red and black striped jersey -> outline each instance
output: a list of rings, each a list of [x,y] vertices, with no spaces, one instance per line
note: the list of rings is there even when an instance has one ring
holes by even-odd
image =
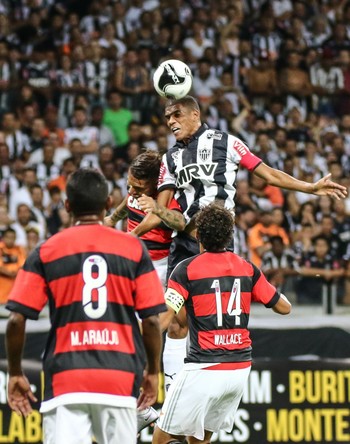
[[[46,411],[60,404],[81,402],[88,395],[88,402],[110,405],[132,405],[138,395],[145,363],[145,350],[135,311],[142,319],[166,310],[162,287],[146,248],[140,240],[125,233],[97,224],[71,227],[53,236],[34,250],[19,273],[7,304],[7,309],[21,313],[27,318],[36,319],[47,302],[49,303],[51,326],[44,355],[45,390],[42,411]]]
[[[157,227],[151,230],[140,237],[144,242],[150,254],[151,260],[157,260],[162,259],[168,256],[173,230],[164,223],[162,221]],[[129,194],[127,198],[128,219],[127,226],[127,232],[131,231],[140,224],[146,215],[146,213],[141,210],[136,199]],[[172,199],[168,208],[172,210],[182,211],[176,200]]]
[[[251,341],[248,328],[251,301],[263,303],[267,307],[273,307],[277,302],[280,296],[275,287],[268,282],[263,274],[256,266],[233,253],[229,252],[213,253],[206,252],[191,258],[186,259],[177,265],[169,279],[166,300],[170,306],[179,308],[182,302],[186,307],[190,338],[190,344],[185,362],[205,363],[240,362],[251,360]]]

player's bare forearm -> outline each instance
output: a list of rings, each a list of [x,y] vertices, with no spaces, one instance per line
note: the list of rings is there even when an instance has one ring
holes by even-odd
[[[258,176],[266,180],[268,184],[293,191],[300,191],[305,193],[319,195],[317,196],[326,195],[339,199],[347,197],[347,188],[330,180],[331,174],[329,174],[314,183],[305,182],[295,178],[282,171],[270,167],[264,163],[261,163],[254,171]]]
[[[159,216],[166,225],[174,230],[180,231],[184,230],[186,226],[186,222],[184,217],[179,211],[175,210],[171,210],[160,204],[152,198],[143,194],[138,200],[138,203],[140,207],[144,212],[149,214],[151,213]]]
[[[129,233],[136,236],[141,236],[155,228],[161,223],[161,219],[157,216],[151,213],[147,214],[139,225],[135,227],[136,228]]]
[[[169,209],[159,205],[156,202],[156,210],[155,214],[159,216],[166,225],[174,230],[181,231],[182,231],[186,228],[186,223],[185,219],[182,214],[178,211],[174,210],[169,210]]]
[[[127,217],[128,212],[127,211],[127,198],[126,196],[120,204],[119,204],[115,210],[111,215],[104,218],[104,223],[105,225],[113,227],[118,221],[123,219]]]
[[[6,340],[5,338],[7,356],[8,366],[8,371],[10,376],[17,376],[22,375],[22,367],[21,363],[24,344],[25,338],[25,328],[26,320],[24,316],[18,313],[12,312],[9,317],[6,330]]]
[[[146,352],[147,358],[147,370],[148,374],[158,374],[160,370],[160,356],[162,344],[162,338],[161,334],[159,317],[155,315],[146,318],[142,320],[142,330],[143,340]]]

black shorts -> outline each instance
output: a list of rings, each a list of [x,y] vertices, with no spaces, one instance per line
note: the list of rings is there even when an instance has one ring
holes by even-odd
[[[185,259],[192,257],[199,254],[199,244],[197,240],[193,237],[184,232],[179,232],[173,239],[170,248],[168,262],[167,276],[167,280],[174,269],[178,263]]]

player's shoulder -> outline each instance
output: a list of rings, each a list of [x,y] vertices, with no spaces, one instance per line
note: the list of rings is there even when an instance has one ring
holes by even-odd
[[[206,128],[203,132],[204,137],[205,137],[210,140],[211,139],[220,141],[226,139],[229,135],[227,132],[212,128]]]

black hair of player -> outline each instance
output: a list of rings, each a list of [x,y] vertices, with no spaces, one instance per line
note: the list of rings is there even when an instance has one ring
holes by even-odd
[[[197,101],[194,97],[188,95],[178,99],[171,99],[166,102],[165,107],[166,108],[176,105],[181,105],[192,110],[200,111],[200,109],[199,105]]]
[[[230,245],[232,245],[234,219],[232,213],[223,206],[222,202],[214,201],[214,202],[202,208],[197,214],[195,218],[195,223],[197,230],[197,236],[206,251],[211,252],[219,252],[225,250]]]
[[[90,215],[95,214],[100,215],[105,208],[108,197],[108,185],[103,175],[95,169],[86,168],[82,168],[71,174],[68,180],[66,190],[67,198],[69,202],[71,212],[76,216],[85,215]]]
[[[161,159],[158,152],[151,150],[146,150],[137,156],[132,162],[130,166],[130,172],[136,179],[141,180],[158,180],[161,162]]]

